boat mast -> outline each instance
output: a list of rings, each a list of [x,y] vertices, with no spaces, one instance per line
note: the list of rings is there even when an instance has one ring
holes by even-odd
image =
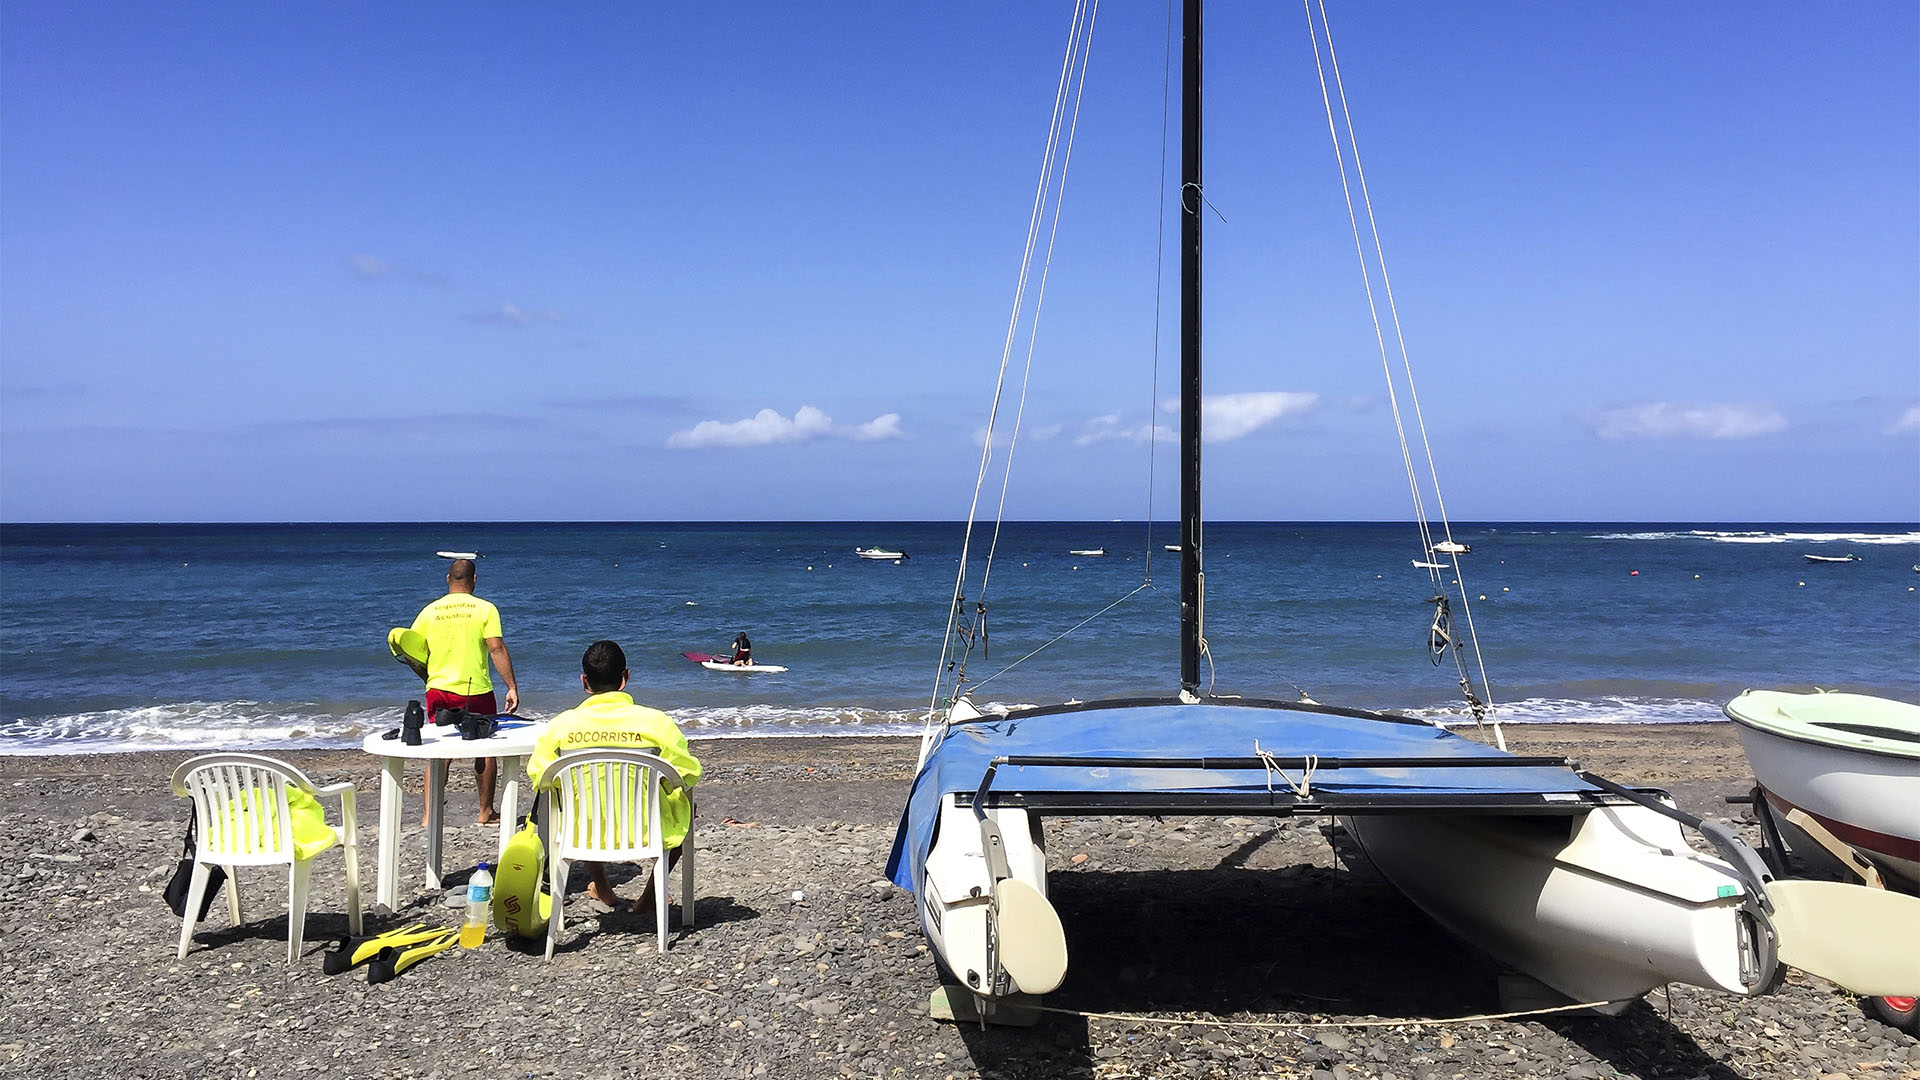
[[[1181,367],[1180,390],[1181,432],[1181,696],[1198,698],[1200,647],[1203,631],[1203,581],[1201,529],[1201,213],[1204,203],[1201,182],[1201,79],[1202,23],[1201,0],[1183,0],[1181,231]]]

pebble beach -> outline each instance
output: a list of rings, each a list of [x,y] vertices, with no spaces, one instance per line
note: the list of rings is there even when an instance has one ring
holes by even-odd
[[[651,915],[595,909],[575,868],[565,943],[550,965],[535,944],[491,934],[479,950],[440,953],[385,985],[368,986],[363,971],[324,976],[320,954],[346,927],[340,855],[318,860],[304,956],[286,963],[285,871],[240,870],[247,920],[232,928],[219,902],[185,960],[174,959],[179,925],[159,897],[178,855],[186,807],[166,786],[184,752],[0,757],[6,819],[0,876],[0,1064],[8,1075],[44,1077],[488,1076],[893,1078],[1196,1077],[1423,1080],[1483,1077],[1920,1079],[1920,1042],[1871,1018],[1847,992],[1794,971],[1775,995],[1751,1000],[1678,986],[1653,993],[1618,1016],[1501,1017],[1494,966],[1441,931],[1383,882],[1349,841],[1314,822],[1244,818],[1072,819],[1048,823],[1052,897],[1068,929],[1070,975],[1031,1027],[979,1026],[929,1015],[938,976],[918,928],[912,896],[885,882],[884,865],[913,768],[911,738],[696,739],[707,773],[698,790],[698,922],[658,953]],[[1687,810],[1752,826],[1746,807],[1726,803],[1752,783],[1729,724],[1509,726],[1508,747],[1522,753],[1563,753],[1613,779],[1668,787]],[[424,891],[418,773],[409,773],[400,911],[368,907],[368,933],[420,921],[457,925],[464,869],[491,855],[498,831],[473,824],[472,775],[457,768],[448,804],[448,893]],[[364,897],[373,903],[379,763],[356,750],[282,753],[317,781],[357,784]],[[622,894],[639,894],[634,868],[614,869]]]

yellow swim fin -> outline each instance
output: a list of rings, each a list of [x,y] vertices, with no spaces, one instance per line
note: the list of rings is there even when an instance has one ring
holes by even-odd
[[[392,946],[381,949],[376,957],[368,966],[368,981],[371,986],[389,981],[423,960],[456,944],[459,934],[457,930],[441,930],[438,937],[410,946]]]
[[[355,939],[345,936],[338,938],[335,945],[323,955],[324,974],[333,975],[342,973],[374,959],[383,948],[415,944],[429,940],[448,931],[439,927],[429,927],[423,923],[414,923],[372,936]]]

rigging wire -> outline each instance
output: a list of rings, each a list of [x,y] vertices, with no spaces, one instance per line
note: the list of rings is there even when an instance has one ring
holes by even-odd
[[[1099,0],[1081,0],[1076,4],[1056,89],[1056,96],[1002,352],[973,495],[970,502],[960,559],[932,695],[923,727],[920,756],[923,763],[935,742],[941,687],[954,651],[955,630],[963,610],[972,541],[982,492],[993,461],[994,435],[1030,280],[1035,251],[1058,161],[1062,185],[1067,161],[1060,155],[1063,124],[1078,62],[1081,91],[1084,87],[1085,63]],[[988,567],[1000,533],[997,520],[988,557]],[[1008,467],[1019,426],[1016,418],[1014,435],[1009,437]],[[1071,122],[1077,126],[1079,100],[1075,95]],[[984,611],[985,577],[978,602]],[[1054,201],[1054,227],[1057,232],[1058,200]],[[1023,379],[1020,408],[1024,409],[1026,383]],[[1000,504],[1003,511],[1006,486],[1003,479]],[[1040,303],[1036,299],[1034,317],[1036,329]],[[1031,371],[1031,336],[1028,357],[1028,375]],[[1065,138],[1070,149],[1072,134],[1069,129]],[[1043,299],[1045,273],[1043,268],[1041,294]],[[1050,235],[1048,259],[1050,263],[1052,239]],[[960,661],[964,678],[964,657]]]
[[[989,676],[976,681],[973,686],[977,688],[990,682],[1079,630],[1144,590],[1157,591],[1149,582],[1144,582],[1064,631],[1054,636]]]
[[[1006,498],[1010,485],[1014,452],[1022,425],[1032,370],[1040,318],[1058,230],[1066,183],[1084,90],[1087,65],[1090,59],[1093,25],[1098,9],[1098,0],[1094,0],[1087,16],[1079,54],[1079,66],[1071,118],[1066,128],[1065,146],[1053,195],[1052,211],[1045,256],[1042,262],[1034,307],[1028,323],[1028,334],[1022,383],[1006,457],[991,542],[982,576],[979,601],[984,603],[1003,526]]]
[[[1171,85],[1174,1],[1168,0],[1166,11],[1163,80],[1162,142],[1159,169],[1156,241],[1153,342],[1148,416],[1148,445],[1147,496],[1144,561],[1143,573],[1146,583],[1152,580],[1155,473],[1159,427],[1154,418],[1158,403],[1158,364],[1161,344],[1166,206]]]
[[[1362,240],[1325,69],[1331,66],[1335,87],[1379,269],[1417,428],[1439,517],[1442,535],[1452,549],[1452,537],[1432,448],[1417,395],[1405,335],[1397,313],[1380,234],[1361,163],[1351,109],[1344,90],[1324,0],[1303,0],[1330,134],[1341,175],[1341,181],[1389,395],[1404,468],[1407,473],[1423,553],[1420,561],[1438,592],[1433,634],[1437,638],[1450,622],[1447,582],[1442,574],[1445,564],[1434,563],[1435,543],[1424,502],[1421,479],[1410,448],[1371,279],[1371,270]],[[1493,713],[1491,688],[1474,624],[1457,550],[1447,550],[1474,654],[1479,673],[1482,698],[1476,697],[1470,676],[1457,644],[1451,649],[1460,683],[1476,725]],[[1492,725],[1497,744],[1504,750],[1504,735],[1497,720]],[[1325,34],[1327,64],[1322,65],[1320,39]],[[1317,3],[1319,16],[1318,29],[1313,20]]]

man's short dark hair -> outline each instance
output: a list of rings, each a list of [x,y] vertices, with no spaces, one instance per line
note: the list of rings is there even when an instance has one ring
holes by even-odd
[[[596,693],[604,693],[619,689],[627,668],[627,662],[621,647],[611,640],[599,640],[590,645],[582,656],[582,670],[590,690]]]
[[[462,558],[453,560],[450,564],[448,576],[451,581],[472,582],[476,575],[476,566],[472,560]]]

